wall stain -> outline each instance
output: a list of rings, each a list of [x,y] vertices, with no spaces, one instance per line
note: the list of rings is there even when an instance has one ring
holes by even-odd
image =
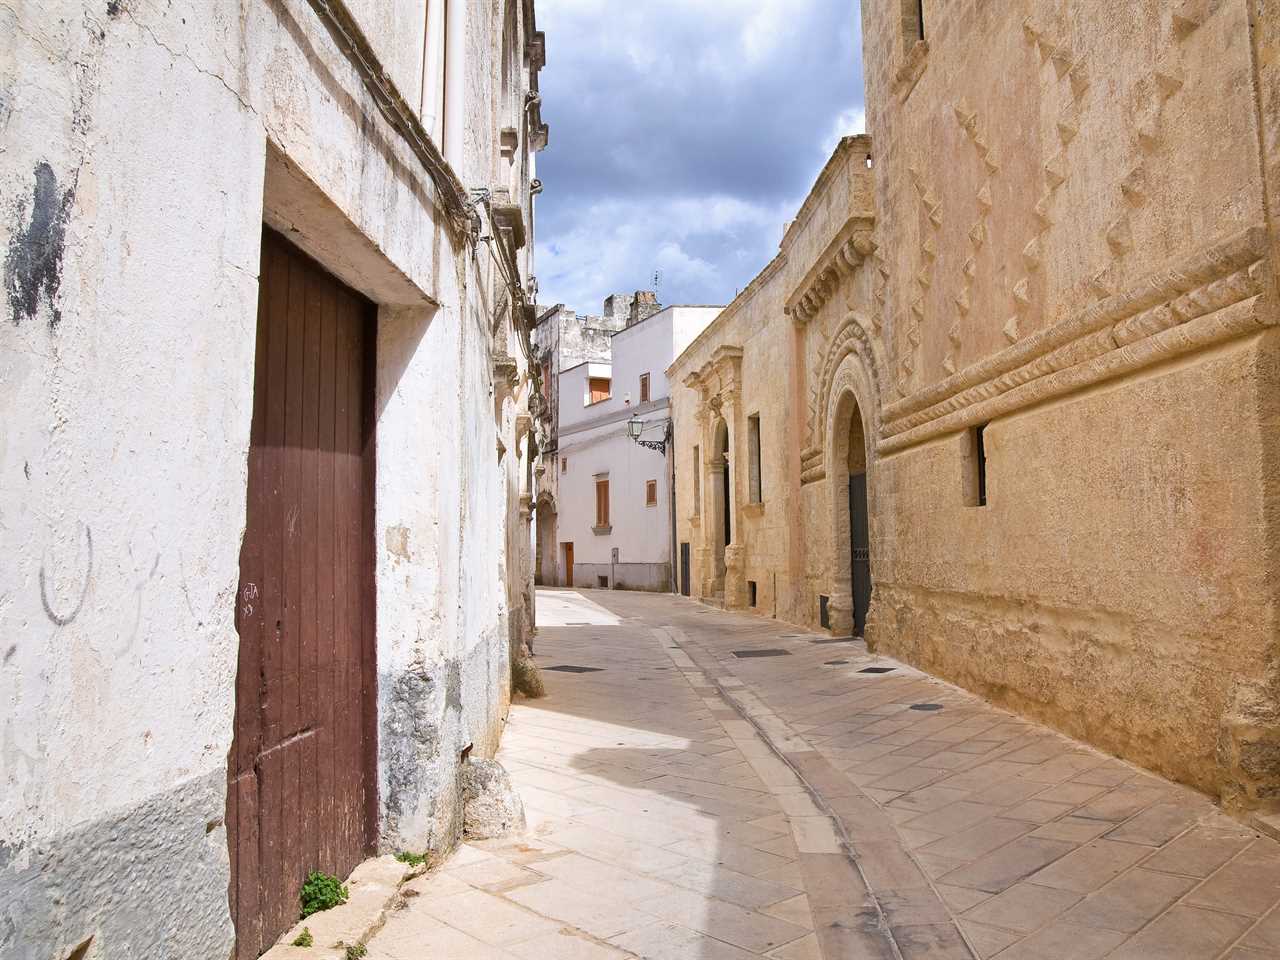
[[[79,614],[87,597],[92,576],[93,564],[93,542],[90,527],[83,526],[87,547],[87,565],[80,595],[74,607],[69,613],[61,614],[54,611],[50,602],[45,567],[42,561],[38,574],[42,605],[47,616],[57,627],[65,626],[73,622]]]
[[[51,311],[49,325],[52,331],[61,320],[61,311],[55,303],[61,281],[65,239],[65,229],[75,197],[75,185],[61,192],[52,167],[42,160],[34,169],[35,184],[29,218],[25,225],[15,230],[10,240],[4,271],[5,287],[15,326],[25,319],[30,320],[35,317],[42,302],[47,302]]]

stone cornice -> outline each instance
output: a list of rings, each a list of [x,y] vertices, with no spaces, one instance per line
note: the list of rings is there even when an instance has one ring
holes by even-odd
[[[877,248],[873,236],[875,221],[874,216],[859,216],[851,219],[828,245],[805,276],[787,298],[784,312],[800,324],[807,323],[831,298],[839,290],[843,283]]]

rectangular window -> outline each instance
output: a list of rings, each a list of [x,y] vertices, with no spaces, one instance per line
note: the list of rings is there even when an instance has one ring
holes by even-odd
[[[589,397],[588,404],[593,404],[610,398],[611,382],[610,378],[593,377],[589,379]]]
[[[977,498],[979,506],[987,506],[987,490],[986,457],[984,437],[985,424],[974,428],[974,435],[976,451],[977,471]]]
[[[760,433],[760,420],[759,415],[748,416],[749,472],[749,494],[751,503],[762,503],[762,496]]]
[[[597,575],[597,586],[601,589],[609,589],[609,580],[607,576],[603,575]]]
[[[645,488],[645,502],[646,506],[656,506],[657,502],[657,484],[656,480],[647,480]]]
[[[984,432],[987,425],[983,424],[970,429],[966,434],[963,454],[964,464],[964,500],[967,506],[982,507],[987,505],[987,469]]]
[[[609,482],[608,477],[597,479],[595,483],[596,495],[596,528],[605,528],[609,526]]]
[[[693,490],[692,494],[693,510],[693,516],[700,516],[700,448],[695,445],[693,449],[692,464],[693,462]]]
[[[650,401],[650,373],[645,373],[640,376],[640,393],[639,402],[643,403]]]
[[[561,458],[561,470],[562,474],[567,472],[568,462],[568,456]]]
[[[544,399],[549,400],[550,396],[550,366],[549,362],[544,362],[541,366],[542,390],[542,395]]]

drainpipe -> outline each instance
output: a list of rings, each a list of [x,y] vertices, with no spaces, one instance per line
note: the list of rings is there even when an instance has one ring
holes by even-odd
[[[465,181],[467,173],[464,163],[464,149],[466,34],[466,3],[462,0],[445,0],[445,15],[446,27],[444,121],[444,153],[446,159]]]

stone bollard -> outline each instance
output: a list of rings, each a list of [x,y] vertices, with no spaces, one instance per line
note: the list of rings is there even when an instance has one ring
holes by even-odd
[[[527,826],[522,801],[516,792],[506,771],[497,760],[472,759],[464,763],[460,771],[460,781],[463,805],[463,833],[465,838],[474,840],[504,837],[523,832]]]

